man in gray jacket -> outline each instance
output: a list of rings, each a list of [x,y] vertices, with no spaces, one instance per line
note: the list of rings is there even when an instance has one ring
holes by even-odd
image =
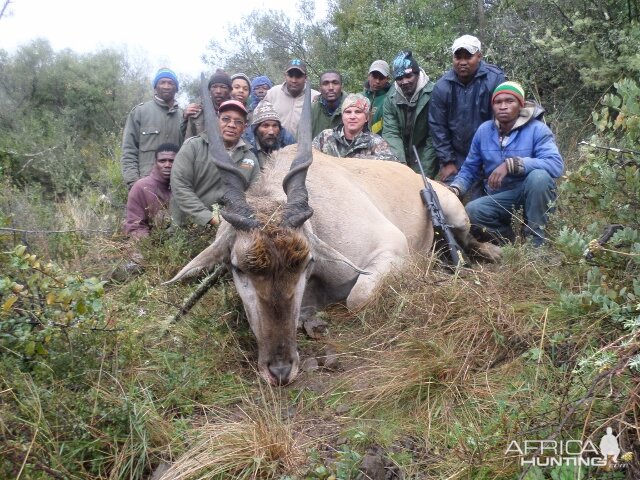
[[[180,131],[180,125],[183,115],[183,111],[174,99],[179,87],[179,82],[174,72],[167,68],[161,68],[156,74],[152,83],[155,93],[153,100],[141,103],[132,109],[127,119],[123,135],[121,165],[124,180],[130,190],[135,181],[149,174],[155,163],[155,152],[162,143],[173,143],[180,146],[184,138]]]
[[[223,181],[219,171],[208,154],[208,138],[206,130],[197,136],[189,138],[184,144],[176,156],[171,174],[171,186],[172,194],[170,207],[173,225],[181,226],[191,222],[201,225],[217,225],[221,221],[217,207],[224,193]],[[225,149],[249,183],[255,179],[259,171],[258,162],[249,145],[244,142],[241,137],[246,127],[247,113],[246,107],[236,100],[229,100],[220,104],[218,122]]]

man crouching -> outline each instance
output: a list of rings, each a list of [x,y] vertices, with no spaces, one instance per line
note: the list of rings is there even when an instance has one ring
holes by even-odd
[[[495,119],[484,122],[474,135],[469,153],[460,170],[449,188],[458,196],[464,195],[476,179],[483,179],[486,196],[472,201],[465,206],[472,225],[472,232],[479,237],[487,234],[501,242],[514,239],[511,222],[514,211],[523,207],[526,227],[525,235],[535,247],[542,245],[546,239],[544,230],[552,204],[556,197],[556,180],[563,172],[564,164],[551,131],[545,124],[535,118],[536,104],[524,101],[524,89],[517,82],[504,82],[495,88],[492,97],[492,108]]]

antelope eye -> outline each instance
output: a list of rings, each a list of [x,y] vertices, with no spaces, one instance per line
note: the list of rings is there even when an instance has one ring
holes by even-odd
[[[231,268],[234,273],[235,273],[240,275],[244,273],[237,265],[233,265],[232,263]]]

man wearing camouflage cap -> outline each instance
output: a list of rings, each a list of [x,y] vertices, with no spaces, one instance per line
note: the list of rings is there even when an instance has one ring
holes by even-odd
[[[333,156],[340,157],[387,160],[398,161],[385,140],[381,137],[369,131],[368,125],[370,102],[363,94],[348,94],[342,104],[342,123],[333,129],[325,129],[313,139],[313,147],[322,152]]]

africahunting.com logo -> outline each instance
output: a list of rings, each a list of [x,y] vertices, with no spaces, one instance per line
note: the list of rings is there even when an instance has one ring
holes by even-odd
[[[625,468],[625,463],[631,461],[633,453],[629,452],[622,455],[617,436],[614,435],[611,427],[607,427],[606,432],[602,437],[597,448],[590,439],[584,440],[535,440],[511,441],[505,451],[505,456],[519,455],[520,466],[527,467],[552,467],[566,465],[592,467],[617,468]]]

